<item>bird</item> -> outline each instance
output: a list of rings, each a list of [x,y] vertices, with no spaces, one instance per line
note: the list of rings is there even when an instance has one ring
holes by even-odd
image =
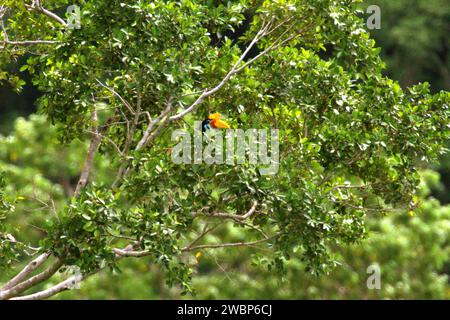
[[[226,122],[220,119],[221,115],[219,113],[215,113],[210,115],[206,118],[206,119],[202,121],[202,132],[206,132],[208,130],[212,128],[219,129],[229,129],[230,125]]]

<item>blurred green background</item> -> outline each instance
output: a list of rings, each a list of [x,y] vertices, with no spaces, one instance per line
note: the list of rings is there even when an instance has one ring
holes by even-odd
[[[79,289],[60,294],[56,299],[168,299],[172,298],[225,299],[414,299],[449,299],[450,249],[449,243],[450,219],[450,154],[422,172],[422,184],[420,189],[421,209],[416,213],[399,212],[382,217],[376,214],[368,217],[369,238],[361,244],[333,250],[342,263],[331,274],[317,278],[304,273],[302,261],[293,260],[288,263],[287,273],[283,278],[251,264],[259,255],[251,249],[205,252],[191,257],[198,267],[194,283],[197,292],[196,296],[181,297],[179,289],[167,287],[160,272],[144,258],[121,261],[122,274],[101,273],[89,279]],[[19,95],[6,86],[0,87],[0,170],[8,171],[14,178],[9,187],[19,191],[26,197],[17,208],[15,218],[23,226],[20,233],[32,241],[40,238],[39,222],[52,214],[51,207],[57,208],[72,193],[87,145],[79,140],[66,147],[59,146],[56,132],[36,111],[35,101],[40,93],[29,83]],[[450,7],[447,0],[370,0],[360,7],[365,11],[368,5],[378,5],[381,9],[381,29],[371,31],[387,64],[386,74],[405,87],[420,82],[430,82],[433,91],[450,89]],[[367,289],[367,266],[377,264],[381,270],[381,290]],[[108,180],[108,162],[97,158],[97,179]],[[12,274],[0,274],[0,283]],[[236,237],[235,230],[230,226],[230,236]],[[55,276],[54,283],[64,275]],[[40,198],[44,203],[35,200]]]

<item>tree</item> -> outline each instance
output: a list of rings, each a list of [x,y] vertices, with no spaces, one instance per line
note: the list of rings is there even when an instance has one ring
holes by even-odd
[[[0,199],[3,223],[1,229],[0,266],[10,267],[18,260],[34,259],[0,288],[0,299],[37,299],[50,297],[105,269],[118,270],[118,261],[127,257],[147,257],[164,271],[168,285],[179,284],[187,292],[191,292],[192,255],[206,249],[250,247],[265,248],[262,261],[275,271],[283,272],[285,261],[300,255],[311,273],[320,274],[336,264],[327,248],[360,241],[366,234],[365,218],[368,213],[386,213],[402,207],[412,211],[417,205],[418,169],[422,162],[431,161],[444,151],[442,145],[448,137],[448,91],[431,95],[427,83],[402,90],[397,83],[383,76],[379,51],[365,30],[352,1],[156,1],[132,4],[118,1],[82,1],[82,29],[69,29],[63,19],[51,11],[65,5],[66,1],[35,1],[30,5],[7,0],[0,11],[5,21],[0,62],[4,65],[32,50],[33,54],[19,70],[30,72],[43,95],[39,101],[39,109],[58,130],[60,141],[65,144],[88,137],[90,141],[79,178],[68,201],[55,209],[40,228],[45,231],[38,244],[25,242],[11,227],[15,206],[21,198],[8,191],[6,179],[2,179]],[[209,111],[217,111],[228,116],[236,128],[275,128],[279,130],[280,166],[275,176],[262,175],[251,161],[238,165],[175,164],[169,152],[176,143],[170,139],[174,129],[182,129],[191,133],[194,120],[204,119]],[[76,265],[80,272],[47,289],[23,295],[24,291],[40,285],[59,271]],[[113,178],[95,179],[95,156],[109,162]],[[15,74],[4,70],[1,76],[19,90],[24,82]],[[226,242],[230,224],[242,230],[242,240],[235,242]],[[31,276],[39,267],[43,267],[41,273]]]
[[[223,251],[216,254],[206,254],[199,258],[199,273],[194,282],[200,299],[415,299],[448,299],[450,293],[448,289],[448,277],[445,273],[445,266],[449,259],[448,240],[450,207],[440,205],[436,199],[431,198],[425,199],[429,194],[430,188],[439,183],[438,173],[427,170],[422,172],[422,182],[418,194],[421,199],[421,209],[415,214],[398,211],[382,217],[376,214],[367,216],[366,224],[370,232],[369,238],[358,245],[341,246],[333,249],[341,264],[326,276],[318,278],[303,273],[304,263],[296,258],[286,262],[286,273],[282,280],[273,276],[266,270],[252,266],[252,259],[248,258],[251,248],[245,253],[236,253],[231,256]],[[369,275],[368,266],[378,265],[381,271],[381,289],[371,289],[366,286]],[[220,264],[221,270],[215,270],[216,263]]]

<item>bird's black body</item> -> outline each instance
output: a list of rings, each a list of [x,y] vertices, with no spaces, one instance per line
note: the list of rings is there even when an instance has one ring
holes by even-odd
[[[210,124],[211,120],[207,118],[208,119],[203,120],[202,123],[202,131],[203,133],[210,129],[211,129],[211,128]]]

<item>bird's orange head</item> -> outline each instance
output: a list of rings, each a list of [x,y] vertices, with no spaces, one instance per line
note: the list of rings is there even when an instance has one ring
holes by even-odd
[[[229,129],[230,127],[230,125],[224,121],[220,119],[221,117],[222,116],[218,113],[215,113],[208,116],[209,123],[212,128],[219,129]]]
[[[219,120],[221,118],[221,114],[217,113],[215,113],[210,115],[209,114],[208,119],[213,120]]]

